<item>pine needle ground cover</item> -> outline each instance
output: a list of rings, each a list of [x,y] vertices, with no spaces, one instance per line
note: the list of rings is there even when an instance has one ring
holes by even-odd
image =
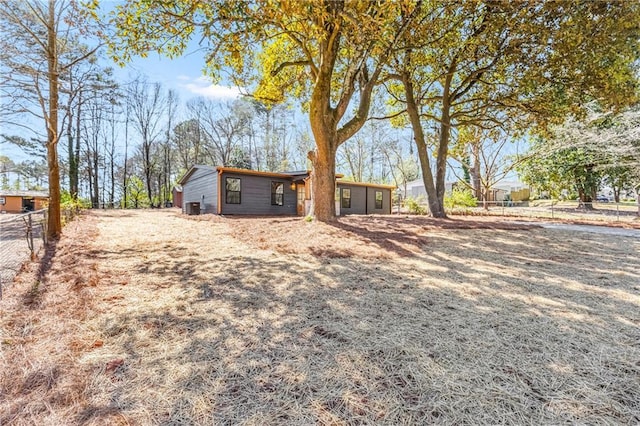
[[[0,425],[46,424],[119,425],[184,424],[560,424],[634,424],[640,422],[640,247],[638,238],[566,232],[475,218],[435,221],[424,218],[382,217],[348,217],[332,225],[306,222],[297,218],[261,218],[187,217],[173,211],[109,211],[86,214],[65,227],[65,234],[41,265],[29,265],[6,290],[0,305]]]

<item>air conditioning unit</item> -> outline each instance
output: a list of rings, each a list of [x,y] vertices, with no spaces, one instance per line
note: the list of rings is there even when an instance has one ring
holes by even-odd
[[[190,203],[186,203],[186,214],[189,215],[199,215],[200,213],[200,203],[198,202],[188,202]]]

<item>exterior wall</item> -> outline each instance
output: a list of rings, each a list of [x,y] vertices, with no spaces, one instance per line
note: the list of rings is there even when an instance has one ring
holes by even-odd
[[[183,206],[183,195],[182,191],[179,191],[174,188],[172,192],[173,192],[173,197],[172,195],[173,202],[173,206],[176,207],[182,208]]]
[[[211,213],[217,213],[217,180],[218,174],[216,170],[212,168],[197,168],[187,181],[183,185],[182,213],[187,213],[186,207],[187,203],[196,202],[200,203],[200,214]],[[203,194],[204,196],[204,204],[203,201]]]
[[[48,203],[48,199],[44,198],[37,198],[36,196],[35,201],[35,210],[39,210],[44,209],[46,204]]]
[[[44,209],[47,202],[48,202],[48,198],[33,196],[2,195],[1,196],[5,198],[5,204],[0,206],[0,212],[11,213],[23,213],[23,198],[32,199],[34,203],[33,210],[39,210]]]
[[[5,199],[5,204],[0,206],[0,211],[11,213],[22,213],[22,196],[3,196]]]
[[[221,214],[258,215],[297,215],[297,195],[295,190],[291,190],[291,180],[274,177],[262,176],[256,176],[223,172],[221,176],[221,201],[222,205]],[[225,177],[241,178],[241,204],[226,204]],[[271,205],[271,182],[282,182],[284,185],[283,206]]]
[[[512,190],[510,194],[511,194],[511,200],[514,201],[528,201],[530,197],[530,189],[528,188],[523,188],[519,190]]]
[[[367,187],[368,194],[367,195],[367,214],[391,214],[391,190],[383,188]],[[375,195],[376,191],[382,192],[382,209],[376,209],[375,202]]]
[[[340,215],[355,214],[367,214],[367,187],[361,186],[350,185],[342,183],[338,183],[339,192],[340,210]],[[351,190],[351,208],[345,208],[342,204],[342,196],[344,187]]]

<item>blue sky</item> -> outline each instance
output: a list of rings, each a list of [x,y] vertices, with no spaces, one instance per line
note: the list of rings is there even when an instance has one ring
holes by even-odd
[[[204,54],[195,41],[192,41],[184,55],[174,59],[170,59],[155,52],[150,52],[146,58],[136,57],[124,68],[113,65],[117,78],[121,81],[126,81],[129,77],[139,73],[147,76],[149,81],[160,82],[167,88],[175,89],[183,101],[193,97],[202,96],[215,99],[231,99],[237,97],[240,93],[239,88],[221,84],[213,84],[209,78],[204,76],[202,71],[204,67]]]
[[[107,58],[107,63],[111,62],[117,77],[120,81],[126,81],[129,77],[139,73],[147,76],[149,81],[162,83],[165,87],[176,90],[180,96],[181,101],[185,101],[192,97],[199,96],[204,96],[208,98],[225,99],[234,98],[239,95],[239,90],[224,84],[213,84],[203,73],[205,53],[198,44],[196,37],[194,37],[181,57],[170,59],[155,52],[148,52],[148,56],[144,58],[137,56],[132,58],[132,61],[122,68],[114,64]],[[123,2],[115,0],[103,0],[100,4],[102,12],[106,14],[113,10],[116,5]]]

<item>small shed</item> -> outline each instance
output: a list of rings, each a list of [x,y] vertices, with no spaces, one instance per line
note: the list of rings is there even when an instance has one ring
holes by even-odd
[[[49,193],[42,191],[29,191],[3,190],[0,193],[0,213],[21,213],[31,211],[39,210],[44,208],[49,199]]]
[[[173,188],[172,193],[172,197],[173,207],[175,207],[182,208],[183,200],[183,189],[181,185],[175,185]]]

